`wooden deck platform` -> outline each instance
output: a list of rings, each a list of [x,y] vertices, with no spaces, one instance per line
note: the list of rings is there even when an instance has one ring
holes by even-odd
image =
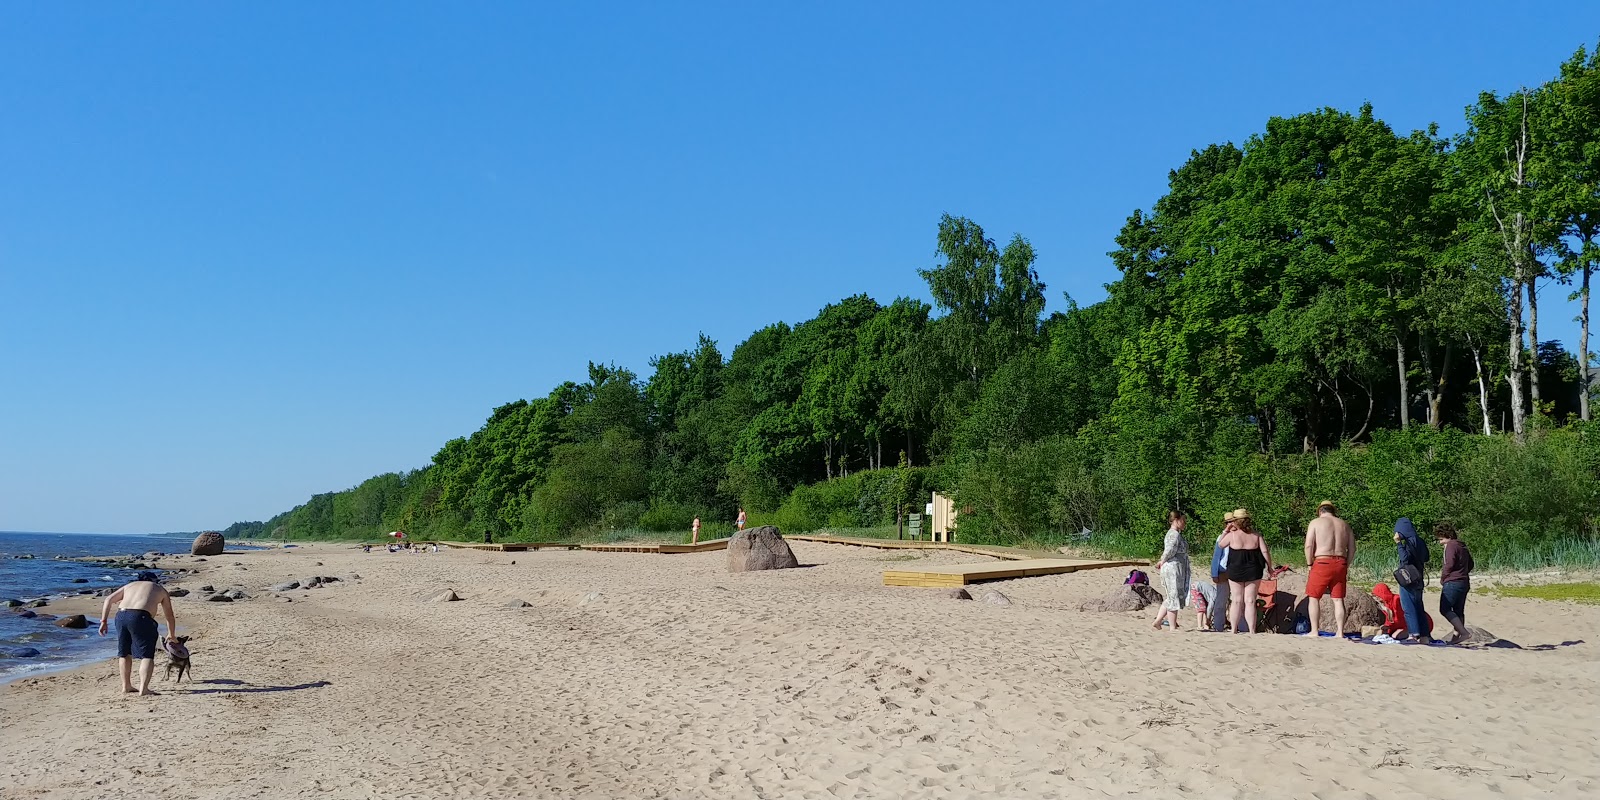
[[[1028,558],[1030,559],[909,569],[893,569],[883,571],[884,585],[935,588],[954,588],[985,581],[1068,573],[1088,569],[1144,565],[1142,561],[1112,561],[1060,558]]]
[[[784,534],[786,540],[868,547],[882,549],[926,550],[941,550],[988,556],[1008,560],[1038,559],[1044,554],[1040,552],[999,546],[939,542],[920,540],[877,539],[804,534]]]
[[[581,546],[582,550],[596,552],[619,552],[673,554],[707,552],[727,549],[729,538],[704,541],[694,544],[658,543],[644,542],[596,544],[586,544]]]
[[[519,552],[531,550],[550,549],[559,549],[570,550],[579,549],[581,545],[569,542],[521,542],[491,543],[448,541],[418,543],[421,544],[437,544],[443,547],[494,551],[501,552]]]

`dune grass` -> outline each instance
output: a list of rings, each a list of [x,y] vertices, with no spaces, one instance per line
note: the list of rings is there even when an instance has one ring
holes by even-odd
[[[1500,595],[1505,596],[1600,605],[1600,582],[1574,582],[1519,586],[1496,586],[1485,590]]]

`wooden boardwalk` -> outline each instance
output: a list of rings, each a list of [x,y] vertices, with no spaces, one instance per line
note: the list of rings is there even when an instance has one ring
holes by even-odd
[[[1069,573],[1079,570],[1143,565],[1142,561],[1105,561],[1101,560],[1035,557],[1021,560],[945,566],[933,566],[917,569],[890,569],[883,572],[884,585],[935,588],[953,588],[986,581]]]
[[[582,550],[596,552],[620,552],[673,554],[707,552],[727,549],[729,538],[703,541],[695,544],[661,543],[648,543],[644,542],[626,543],[591,544],[580,545]]]
[[[550,549],[574,550],[582,547],[578,543],[564,542],[522,542],[488,543],[452,541],[436,541],[417,544],[437,544],[443,547],[504,552],[519,552],[531,550]]]

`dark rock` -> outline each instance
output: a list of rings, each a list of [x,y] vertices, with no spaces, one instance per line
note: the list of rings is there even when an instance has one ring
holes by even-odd
[[[42,613],[38,613],[33,617],[37,620],[43,622],[53,621],[59,618],[54,615]]]
[[[983,602],[992,605],[1003,607],[1008,607],[1013,604],[1008,597],[996,590],[991,589],[983,591],[979,599]]]
[[[211,585],[204,585],[199,587],[198,591],[205,593],[214,592],[215,588]]]
[[[58,619],[54,621],[54,625],[61,628],[78,629],[88,628],[88,622],[85,616],[81,614],[75,614]]]
[[[307,589],[319,588],[322,584],[321,578],[317,576],[309,576],[299,579],[300,588]]]
[[[169,594],[174,597],[184,597],[190,594],[189,589],[179,588],[169,589]]]
[[[728,541],[727,550],[728,571],[739,572],[794,568],[799,566],[797,559],[777,528],[773,526],[763,526],[738,532]]]
[[[216,594],[213,594],[206,598],[208,602],[233,602],[233,598],[227,594],[223,593]]]
[[[21,600],[8,598],[0,602],[0,605],[9,608],[14,608],[23,606],[24,604]]]
[[[26,608],[16,608],[13,613],[22,618],[34,618],[39,615],[35,612]]]
[[[80,578],[82,577],[72,579],[71,582],[75,584],[80,584],[87,583],[90,581],[86,578]]]
[[[299,581],[290,580],[285,582],[273,585],[269,587],[270,591],[277,592],[284,592],[299,588],[301,584]]]
[[[45,607],[49,605],[48,601],[43,598],[39,598],[26,603],[26,607],[35,608]]]
[[[91,588],[85,588],[77,590],[76,594],[81,595],[93,595],[95,592],[95,590]]]
[[[192,561],[195,562],[204,562],[209,560],[205,558],[204,558],[193,558]]]
[[[973,600],[971,595],[966,588],[952,588],[945,591],[945,597],[957,600]]]
[[[242,600],[248,598],[248,594],[241,589],[231,589],[224,594],[233,600]]]
[[[213,531],[200,533],[194,541],[191,548],[191,554],[195,556],[213,556],[220,555],[224,552],[225,540],[221,533]]]
[[[14,648],[4,653],[11,658],[33,658],[41,655],[41,651],[35,648],[29,647],[23,647],[21,648]]]

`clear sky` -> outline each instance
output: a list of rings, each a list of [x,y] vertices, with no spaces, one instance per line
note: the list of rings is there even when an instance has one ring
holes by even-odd
[[[1036,246],[1053,311],[1065,290],[1090,303],[1116,275],[1105,255],[1130,211],[1149,207],[1190,150],[1217,141],[1242,142],[1271,116],[1371,102],[1401,132],[1434,122],[1455,133],[1477,91],[1540,84],[1580,45],[1594,46],[1595,25],[1541,24],[1508,38],[1507,26],[1549,15],[1550,4],[1388,2],[1376,3],[990,3],[5,3],[0,21],[0,530],[186,531],[261,518],[378,473],[424,466],[445,440],[475,431],[493,407],[584,376],[587,360],[614,361],[647,376],[650,355],[689,348],[703,331],[728,350],[770,321],[799,321],[848,294],[926,296],[915,269],[933,264],[935,223],[944,211],[973,218],[998,240],[1020,231]],[[1545,330],[1572,343],[1576,329],[1560,286],[1546,290]]]

